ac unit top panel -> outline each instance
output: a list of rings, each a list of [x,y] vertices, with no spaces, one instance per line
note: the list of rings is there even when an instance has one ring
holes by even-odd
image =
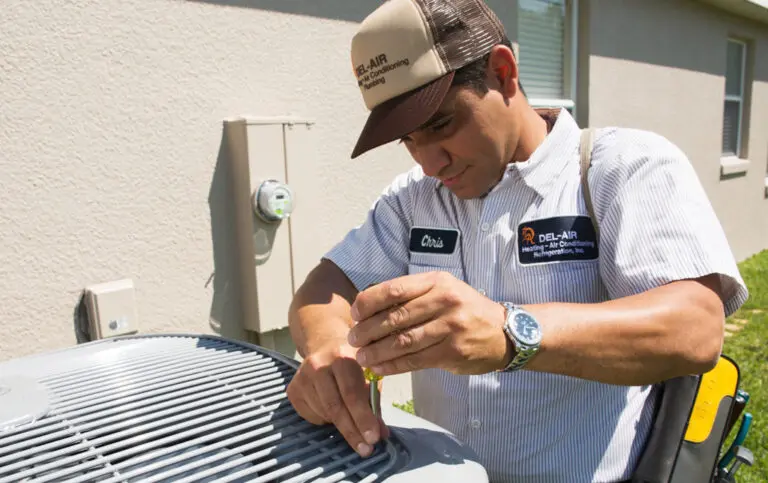
[[[390,407],[383,414],[394,435],[367,458],[358,457],[332,425],[315,426],[300,418],[287,399],[285,390],[299,363],[260,347],[212,336],[152,335],[106,339],[66,349],[0,363],[0,407],[17,409],[0,413],[0,483],[23,481],[116,482],[203,481],[264,482],[345,481],[402,483],[440,476],[445,482],[488,480],[472,452],[447,432],[423,420]],[[14,397],[27,403],[7,403]]]

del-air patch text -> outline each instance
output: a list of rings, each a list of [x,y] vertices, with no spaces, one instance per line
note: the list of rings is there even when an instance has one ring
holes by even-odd
[[[593,260],[598,258],[598,246],[595,231],[590,218],[586,216],[560,216],[528,221],[519,224],[517,236],[518,246],[518,258],[521,264],[531,264],[564,261],[578,261]]]

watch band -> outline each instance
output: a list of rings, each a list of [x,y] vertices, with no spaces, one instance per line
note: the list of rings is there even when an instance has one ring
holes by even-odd
[[[516,337],[510,326],[511,321],[515,313],[523,310],[520,306],[507,302],[501,302],[505,309],[505,320],[503,329],[507,337],[512,343],[515,353],[507,366],[500,371],[505,372],[513,372],[522,369],[538,350],[538,345],[528,345]]]

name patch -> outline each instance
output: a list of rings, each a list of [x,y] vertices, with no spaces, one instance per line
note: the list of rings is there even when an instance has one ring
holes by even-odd
[[[438,229],[434,228],[412,227],[410,233],[410,244],[409,248],[411,252],[441,254],[453,254],[456,248],[459,235],[459,231],[452,229]]]
[[[589,217],[585,216],[564,216],[535,220],[522,223],[518,226],[518,257],[521,264],[528,264],[561,261],[577,261],[592,260],[598,258],[598,247],[594,228]]]

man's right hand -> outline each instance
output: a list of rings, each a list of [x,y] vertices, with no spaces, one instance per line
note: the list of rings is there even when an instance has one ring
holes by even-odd
[[[371,454],[373,445],[388,434],[388,430],[382,420],[375,417],[370,406],[368,382],[364,379],[363,370],[355,358],[357,350],[345,342],[335,342],[325,344],[307,356],[302,362],[287,389],[287,397],[299,415],[311,423],[318,425],[333,423],[345,439],[361,456],[365,457]]]

